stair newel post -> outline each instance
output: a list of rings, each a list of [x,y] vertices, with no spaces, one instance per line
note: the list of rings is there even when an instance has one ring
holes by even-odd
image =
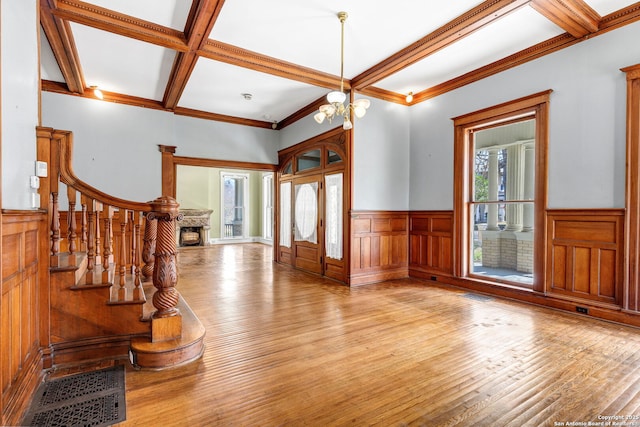
[[[119,283],[121,287],[124,287],[126,283],[125,276],[126,276],[127,256],[127,245],[126,230],[128,222],[128,210],[121,208],[119,210],[120,232],[120,238],[119,263]]]
[[[144,266],[142,268],[143,281],[148,282],[152,281],[154,268],[154,256],[156,245],[157,223],[157,219],[153,218],[147,213],[145,213],[145,229],[143,243],[142,261],[144,262]]]
[[[67,235],[68,239],[68,250],[70,258],[70,262],[75,263],[75,254],[77,251],[77,246],[76,242],[77,234],[77,226],[75,209],[76,205],[76,190],[71,187],[67,186],[67,196],[69,205],[68,210],[67,223],[68,231]]]
[[[153,284],[157,289],[153,296],[153,305],[157,310],[152,317],[152,342],[163,341],[180,337],[182,332],[182,319],[177,306],[179,299],[179,294],[175,287],[178,281],[175,233],[176,221],[183,219],[178,210],[179,204],[172,198],[165,195],[151,202],[152,210],[148,215],[148,219],[157,219],[157,227],[156,249],[154,255],[155,260],[153,274]]]

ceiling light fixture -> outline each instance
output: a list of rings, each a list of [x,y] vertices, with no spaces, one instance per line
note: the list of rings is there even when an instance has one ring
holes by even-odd
[[[350,117],[351,110],[357,118],[363,117],[370,105],[369,99],[359,99],[349,104],[345,107],[344,102],[346,98],[344,91],[344,23],[348,16],[347,12],[339,12],[338,15],[341,25],[341,54],[340,85],[340,91],[333,91],[327,94],[327,99],[328,103],[319,107],[319,112],[314,115],[314,118],[318,124],[323,122],[325,118],[331,123],[332,119],[337,116],[342,116],[344,121],[343,124],[343,129],[348,130],[353,127]]]
[[[407,103],[411,103],[412,102],[414,98],[413,96],[413,92],[409,92],[406,97],[406,101]]]
[[[97,87],[99,86],[90,86],[90,88],[93,92],[96,97],[102,100],[104,99],[104,97],[102,91]]]

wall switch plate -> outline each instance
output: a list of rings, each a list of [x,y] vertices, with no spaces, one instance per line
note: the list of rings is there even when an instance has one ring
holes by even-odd
[[[38,176],[30,176],[30,187],[33,189],[38,189],[40,185],[39,178]]]
[[[31,196],[31,207],[34,208],[39,208],[40,206],[40,195],[37,193],[32,193]]]
[[[35,164],[35,172],[36,176],[41,177],[47,177],[48,171],[48,166],[46,162],[40,161],[36,161]]]

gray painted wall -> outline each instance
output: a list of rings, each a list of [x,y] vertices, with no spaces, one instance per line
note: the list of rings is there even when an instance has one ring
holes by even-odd
[[[151,200],[161,195],[161,156],[157,145],[176,146],[176,155],[181,156],[276,164],[278,140],[277,132],[270,129],[257,128],[179,116],[163,111],[135,107],[72,96],[43,92],[42,97],[43,126],[72,131],[74,135],[73,167],[79,178],[107,193],[127,200],[144,201]]]
[[[35,191],[30,188],[29,179],[35,172],[36,148],[36,134],[35,129],[38,124],[39,86],[38,59],[38,2],[34,0],[5,0],[0,3],[1,52],[2,106],[2,207],[6,209],[28,209],[32,207],[31,196]]]
[[[550,108],[548,198],[550,208],[624,208],[626,79],[620,68],[640,63],[640,22],[627,26],[419,104],[411,108],[411,145],[410,208],[414,210],[429,209],[453,209],[453,124],[451,118],[548,89],[552,89]]]

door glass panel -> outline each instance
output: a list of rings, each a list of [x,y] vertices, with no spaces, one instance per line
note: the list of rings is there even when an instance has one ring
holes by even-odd
[[[320,149],[317,149],[306,152],[301,155],[297,157],[297,170],[298,172],[314,168],[319,168],[321,165],[321,153]]]
[[[326,199],[325,230],[325,251],[327,257],[340,260],[342,259],[343,209],[343,173],[338,173],[325,176]]]
[[[291,182],[284,182],[280,184],[280,237],[279,242],[281,246],[289,248],[291,247]]]
[[[328,163],[331,164],[338,163],[342,161],[342,159],[339,154],[334,151],[330,150],[328,150]]]
[[[318,219],[317,192],[318,186],[317,182],[302,184],[296,184],[295,189],[296,194],[295,201],[295,241],[305,241],[316,244],[317,242],[317,217]]]

